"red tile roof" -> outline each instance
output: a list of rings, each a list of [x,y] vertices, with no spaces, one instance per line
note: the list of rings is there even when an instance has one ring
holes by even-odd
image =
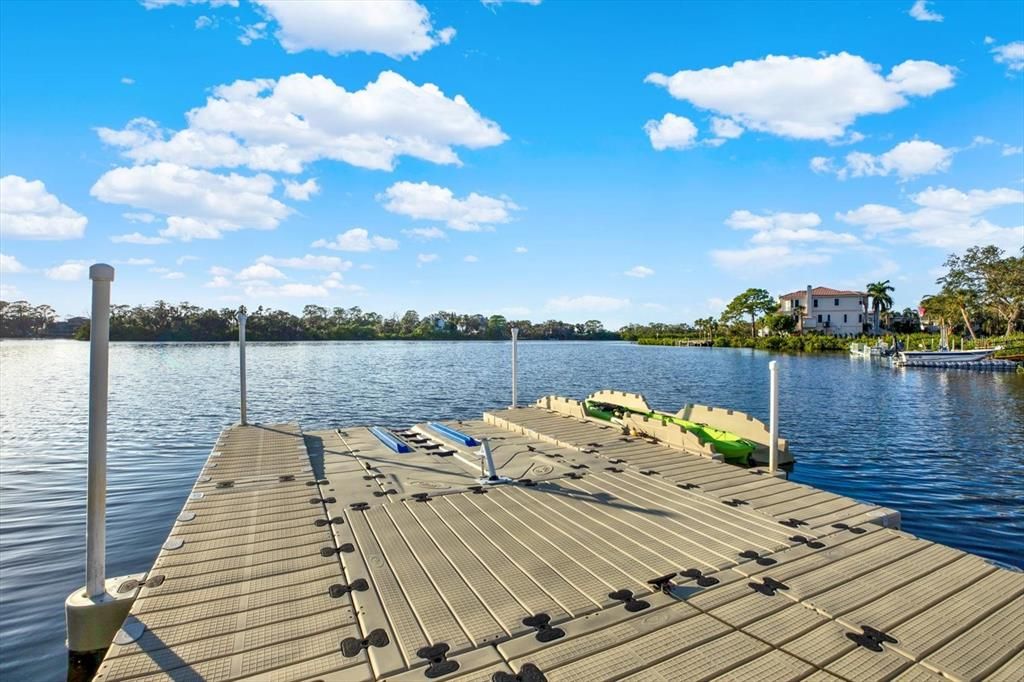
[[[812,296],[823,297],[841,297],[850,296],[865,297],[868,295],[864,292],[844,290],[838,290],[826,287],[816,287],[811,290]],[[785,294],[779,298],[783,300],[803,299],[807,294],[806,289]]]

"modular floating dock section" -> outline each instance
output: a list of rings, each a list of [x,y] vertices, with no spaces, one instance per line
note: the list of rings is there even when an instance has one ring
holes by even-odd
[[[364,427],[305,432],[296,424],[234,426],[222,432],[154,565],[143,580],[123,587],[140,593],[99,668],[95,680],[233,680],[585,682],[604,680],[1024,680],[1024,574],[899,531],[899,512],[795,484],[763,470],[739,468],[575,416],[567,401],[547,399],[533,406],[489,412],[479,421],[439,422],[467,438],[453,436],[433,423],[388,433],[406,452]],[[488,439],[498,471],[512,483],[481,486],[477,441]]]

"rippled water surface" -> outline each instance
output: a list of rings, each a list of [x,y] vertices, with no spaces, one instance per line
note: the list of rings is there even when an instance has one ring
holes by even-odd
[[[580,397],[604,387],[641,391],[655,407],[672,411],[691,401],[743,410],[767,421],[767,362],[777,358],[780,366],[780,429],[799,461],[792,478],[821,488],[901,510],[906,531],[1007,563],[1024,566],[1024,375],[959,371],[899,370],[843,356],[787,356],[747,350],[634,346],[623,343],[536,342],[520,344],[520,402],[551,393]],[[0,679],[59,679],[65,673],[63,599],[84,582],[84,549],[88,344],[69,341],[2,341],[0,350]],[[220,429],[237,419],[237,346],[228,344],[119,344],[111,347],[107,572],[109,576],[148,570]],[[344,342],[249,344],[249,412],[251,421],[297,421],[306,428],[373,423],[400,426],[434,418],[478,418],[483,410],[509,404],[509,345],[483,342]]]

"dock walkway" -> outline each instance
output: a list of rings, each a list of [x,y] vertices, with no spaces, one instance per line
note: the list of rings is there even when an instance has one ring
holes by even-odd
[[[500,473],[517,479],[510,485],[480,487],[477,450],[424,425],[394,433],[411,451],[397,454],[365,427],[303,433],[296,424],[232,427],[221,435],[96,679],[100,680],[456,680],[462,681],[732,680],[1020,680],[1024,675],[1024,574],[899,531],[899,513],[624,435],[615,428],[533,407],[487,413],[483,420],[444,423],[475,438],[488,438]]]

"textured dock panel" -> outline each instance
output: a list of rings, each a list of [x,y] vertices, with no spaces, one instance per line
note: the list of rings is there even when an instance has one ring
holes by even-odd
[[[350,599],[330,596],[330,585],[344,580],[336,555],[323,556],[321,547],[335,547],[330,530],[313,522],[325,518],[320,489],[312,475],[303,435],[296,425],[235,427],[223,433],[204,467],[203,472],[141,590],[122,631],[97,671],[97,681],[147,678],[229,680],[273,672],[275,679],[299,679],[322,671],[345,670],[353,680],[371,675],[364,655],[343,658],[337,644],[345,636],[361,637]]]
[[[453,428],[490,442],[498,467],[520,480],[501,486],[480,486],[478,449],[440,436],[423,425],[391,432],[411,450],[397,455],[363,426],[302,434],[296,425],[230,428],[219,438],[97,680],[294,680],[332,682],[436,680],[470,682],[537,678],[586,682],[630,680],[1020,680],[1024,669],[1024,575],[885,526],[899,523],[895,512],[622,434],[621,429],[532,407],[489,414],[484,422],[451,422]],[[313,463],[324,477],[313,479]]]

